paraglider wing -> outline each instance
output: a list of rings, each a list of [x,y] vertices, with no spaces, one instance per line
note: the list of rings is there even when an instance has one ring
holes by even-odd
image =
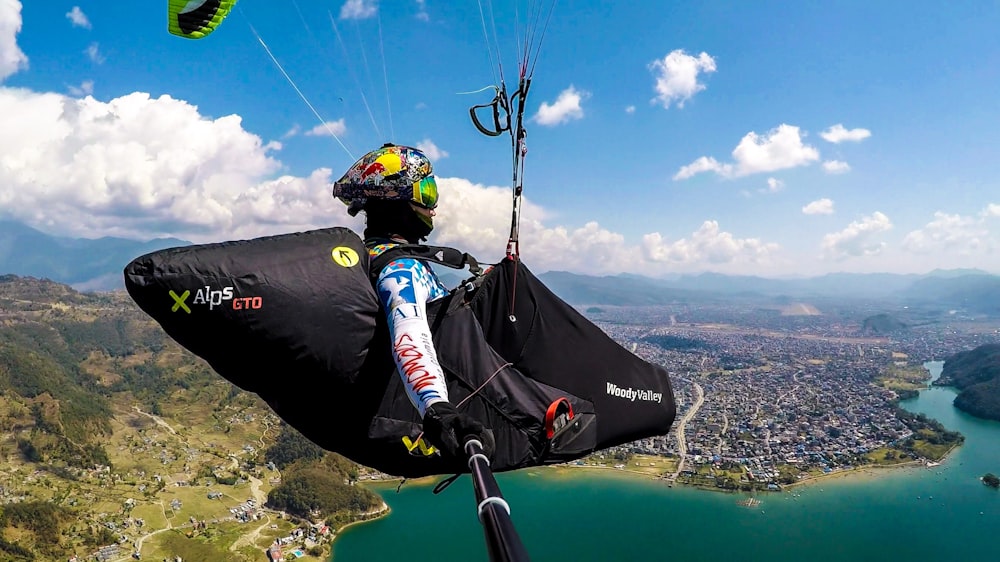
[[[168,28],[170,33],[179,36],[194,39],[199,39],[205,37],[217,28],[231,11],[237,0],[168,0]]]

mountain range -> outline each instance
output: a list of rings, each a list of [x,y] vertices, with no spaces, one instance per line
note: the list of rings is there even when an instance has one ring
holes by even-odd
[[[71,238],[52,236],[20,223],[11,221],[0,221],[0,274],[12,274],[47,279],[70,285],[77,290],[86,291],[110,290],[124,287],[122,272],[127,263],[137,256],[160,249],[191,244],[189,242],[173,238],[162,238],[145,242],[113,237],[104,237],[95,239]]]
[[[737,276],[709,273],[661,279],[629,274],[610,276],[594,276],[555,270],[537,276],[559,296],[572,304],[626,306],[659,305],[695,300],[769,299],[774,302],[832,298],[851,298],[893,301],[899,305],[933,303],[937,306],[990,314],[1000,314],[1000,277],[977,269],[937,270],[922,275],[911,274],[873,273],[869,274],[837,273],[802,279],[776,279],[753,276]],[[162,238],[146,241],[109,237],[93,239],[69,238],[52,236],[18,222],[0,220],[0,273],[51,279],[82,291],[102,291],[123,288],[122,270],[127,263],[137,256],[160,249],[192,244],[176,238]],[[455,284],[462,278],[449,272],[441,276],[446,284]]]
[[[788,304],[795,301],[851,298],[893,302],[902,306],[932,304],[936,306],[992,314],[1000,314],[1000,277],[983,271],[967,270],[936,270],[924,275],[910,274],[873,273],[869,274],[837,273],[802,279],[774,279],[751,276],[731,276],[714,273],[681,276],[671,279],[659,279],[630,275],[596,277],[563,272],[548,272],[539,276],[552,290],[570,303],[632,306],[669,304],[691,300],[723,299],[727,300],[742,299],[756,300],[766,298],[772,302]]]

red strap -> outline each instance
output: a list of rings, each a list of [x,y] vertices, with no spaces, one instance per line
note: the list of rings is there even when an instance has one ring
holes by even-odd
[[[567,414],[567,419],[572,421],[574,414],[570,402],[564,397],[560,397],[560,398],[551,403],[546,412],[545,421],[546,433],[547,439],[552,439],[555,433],[554,422],[561,404],[565,404],[568,411]]]

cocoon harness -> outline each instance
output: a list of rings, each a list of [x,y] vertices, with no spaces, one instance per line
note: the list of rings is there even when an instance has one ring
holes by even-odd
[[[423,428],[393,363],[386,320],[372,283],[387,262],[404,256],[478,272],[478,265],[472,257],[450,248],[409,245],[394,246],[370,262],[364,242],[350,229],[338,227],[247,240],[172,248],[137,257],[124,270],[126,288],[133,300],[182,346],[207,361],[216,372],[240,388],[256,393],[286,422],[321,447],[388,474],[411,477],[469,471],[463,459],[444,458],[417,441]],[[667,371],[628,352],[549,290],[521,263],[507,259],[427,306],[438,360],[447,376],[450,400],[492,430],[498,444],[490,466],[497,471],[570,461],[600,449],[668,432],[677,411]]]

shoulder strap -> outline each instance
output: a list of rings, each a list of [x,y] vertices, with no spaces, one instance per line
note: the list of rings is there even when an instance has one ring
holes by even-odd
[[[405,257],[436,263],[455,269],[463,269],[468,266],[471,273],[477,277],[481,275],[483,271],[477,260],[471,255],[450,247],[429,246],[414,244],[401,244],[387,250],[372,260],[369,269],[370,276],[374,282],[384,267],[392,260]]]

